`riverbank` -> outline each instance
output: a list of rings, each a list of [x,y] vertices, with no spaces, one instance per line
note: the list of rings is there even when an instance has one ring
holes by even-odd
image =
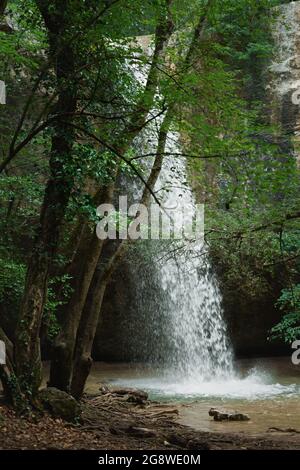
[[[300,433],[290,430],[280,431],[274,429],[268,433],[259,433],[254,436],[249,436],[245,433],[227,433],[205,432],[198,431],[177,422],[179,414],[179,408],[175,406],[146,400],[135,400],[127,394],[115,394],[104,390],[96,396],[86,396],[82,403],[82,412],[80,423],[75,425],[53,418],[46,414],[36,414],[28,418],[17,417],[16,413],[4,404],[0,405],[0,449],[44,449],[53,450],[57,449],[124,450],[155,450],[174,449],[203,450],[207,449],[214,450],[228,449],[229,450],[300,449]]]

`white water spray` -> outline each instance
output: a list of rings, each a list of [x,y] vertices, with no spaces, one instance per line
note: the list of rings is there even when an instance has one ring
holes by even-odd
[[[168,309],[167,318],[171,350],[164,353],[170,355],[164,360],[170,374],[174,375],[182,382],[190,380],[202,382],[218,378],[227,378],[233,375],[232,353],[229,343],[221,305],[221,297],[217,280],[212,270],[207,253],[207,248],[202,240],[192,241],[182,241],[175,243],[175,255],[168,257],[158,267]],[[162,202],[167,211],[169,207],[177,207],[168,212],[174,224],[180,223],[182,211],[194,212],[196,207],[193,194],[189,186],[185,184],[187,180],[186,161],[179,157],[169,156],[164,159],[162,172],[156,188],[159,194],[163,193]],[[170,131],[167,141],[166,153],[178,155],[180,151],[177,134]],[[168,192],[164,194],[162,189],[167,186]]]

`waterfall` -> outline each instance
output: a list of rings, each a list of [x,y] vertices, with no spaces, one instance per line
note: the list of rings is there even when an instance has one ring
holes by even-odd
[[[220,378],[235,378],[233,367],[233,356],[228,337],[222,309],[222,301],[217,279],[213,272],[206,246],[193,245],[189,243],[157,268],[165,295],[165,314],[164,325],[168,324],[169,341],[165,353],[165,368],[180,380],[192,380],[202,382]],[[276,120],[291,128],[299,128],[300,82],[300,58],[299,49],[300,1],[280,6],[278,10],[279,15],[274,28],[274,37],[276,45],[276,52],[270,68],[271,78],[269,86],[276,101],[279,105],[279,114]],[[158,187],[162,189],[167,184],[169,191],[161,197],[166,207],[177,204],[178,215],[181,208],[195,207],[194,197],[189,187],[185,185],[187,179],[186,163],[184,159],[170,156],[165,159]],[[173,132],[168,135],[167,152],[177,154],[180,150],[179,137]],[[292,102],[296,94],[299,103]],[[172,211],[173,216],[176,220],[177,211]],[[295,139],[299,141],[299,132]]]
[[[138,274],[139,290],[135,293],[139,326],[143,331],[143,348],[148,361],[159,366],[165,377],[169,376],[182,382],[192,380],[200,382],[233,376],[233,356],[223,315],[221,296],[217,280],[210,263],[208,249],[200,240],[190,240],[180,239],[169,243],[149,241],[148,243],[152,248],[152,259],[156,272]],[[171,219],[174,226],[179,226],[183,215],[191,219],[196,209],[195,199],[189,183],[185,159],[180,156],[180,137],[178,132],[169,131],[167,136],[166,151],[160,175],[155,187],[155,193],[165,211]],[[158,132],[164,117],[154,108],[151,113],[151,122],[136,141],[136,146],[142,154],[155,153],[157,148]],[[145,85],[148,70],[132,64],[130,66],[137,81],[141,86]],[[141,188],[133,189],[135,202],[140,198]],[[150,158],[144,163],[148,170],[154,160]],[[152,284],[154,276],[160,288],[154,290]],[[141,45],[145,50],[145,38],[140,38]],[[151,55],[151,48],[146,40],[149,55]],[[132,339],[132,346],[141,347]]]
[[[157,266],[165,296],[165,323],[169,324],[168,331],[170,338],[168,345],[169,350],[164,351],[165,357],[165,367],[168,373],[175,375],[179,380],[188,380],[207,381],[211,379],[230,377],[233,373],[233,360],[223,316],[220,292],[217,279],[213,272],[207,251],[207,246],[201,241],[177,241],[178,248],[173,256],[169,257]],[[177,219],[181,220],[181,212],[195,210],[196,205],[191,188],[186,183],[188,179],[185,158],[171,156],[165,157],[162,172],[156,188],[158,194],[163,193],[163,189],[166,185],[169,191],[162,196],[163,205],[176,225]],[[178,134],[170,131],[167,141],[166,153],[178,154],[180,149]]]

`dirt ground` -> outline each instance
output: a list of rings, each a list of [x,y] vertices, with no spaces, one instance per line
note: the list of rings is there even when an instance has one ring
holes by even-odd
[[[155,450],[178,449],[196,450],[243,449],[259,450],[268,449],[300,449],[300,434],[291,430],[282,431],[274,429],[273,432],[255,435],[250,437],[243,433],[228,434],[200,432],[177,423],[178,409],[169,405],[137,399],[131,396],[105,392],[93,397],[85,397],[82,403],[82,415],[79,423],[75,425],[53,418],[46,414],[33,414],[30,418],[18,417],[13,410],[3,404],[0,405],[0,449],[54,449],[129,450]]]

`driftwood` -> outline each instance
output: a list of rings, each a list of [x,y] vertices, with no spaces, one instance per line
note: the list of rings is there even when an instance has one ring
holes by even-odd
[[[137,389],[129,388],[119,388],[113,387],[109,388],[106,386],[102,386],[101,385],[100,390],[104,394],[110,394],[113,396],[115,395],[119,397],[124,397],[125,400],[128,401],[139,404],[141,404],[145,403],[148,399],[148,394],[145,392]]]
[[[297,430],[293,428],[289,428],[283,429],[276,427],[270,427],[267,432],[276,432],[289,433],[293,433],[300,434],[300,431]]]

